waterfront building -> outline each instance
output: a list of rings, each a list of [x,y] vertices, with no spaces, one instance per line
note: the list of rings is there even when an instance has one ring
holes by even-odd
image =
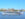
[[[8,9],[8,11],[13,12],[14,12],[14,9]]]

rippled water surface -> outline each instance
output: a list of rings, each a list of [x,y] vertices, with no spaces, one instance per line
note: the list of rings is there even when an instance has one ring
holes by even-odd
[[[3,12],[0,12],[0,19],[25,19],[25,13],[24,11],[24,15],[23,15],[18,16],[20,15],[16,16],[18,15],[14,16],[9,15],[11,16],[5,15],[4,17],[1,13]]]

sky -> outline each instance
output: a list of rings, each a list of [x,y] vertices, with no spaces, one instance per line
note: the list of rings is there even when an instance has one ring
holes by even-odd
[[[6,9],[10,8],[19,9],[25,9],[25,0],[0,0],[0,8],[8,8]]]

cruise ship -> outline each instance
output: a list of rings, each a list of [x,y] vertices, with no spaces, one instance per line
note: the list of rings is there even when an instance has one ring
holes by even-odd
[[[16,12],[10,12],[6,11],[1,13],[3,14],[1,15],[23,15],[24,14],[23,10],[21,13],[20,11]]]

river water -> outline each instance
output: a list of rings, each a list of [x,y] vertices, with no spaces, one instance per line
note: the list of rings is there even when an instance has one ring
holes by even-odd
[[[18,15],[15,16],[11,15],[13,16],[9,15],[11,16],[5,15],[5,16],[1,14],[3,12],[0,12],[0,19],[25,19],[25,11],[24,14],[19,16],[20,15],[16,16]]]

